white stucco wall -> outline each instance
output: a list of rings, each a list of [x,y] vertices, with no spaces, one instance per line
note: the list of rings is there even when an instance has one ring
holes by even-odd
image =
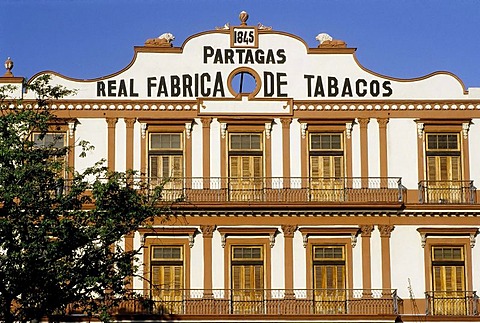
[[[480,155],[479,151],[480,143],[480,119],[472,119],[472,123],[470,126],[468,137],[469,144],[470,164],[470,180],[474,180],[474,185],[479,188],[480,182]]]
[[[217,119],[213,119],[210,125],[210,177],[220,177],[221,175],[220,168],[221,170],[220,143],[221,135],[220,128],[220,124]],[[203,127],[201,122],[199,122],[200,130],[197,135],[202,136],[202,127]],[[197,148],[203,149],[203,144]],[[202,175],[203,177],[203,170]]]
[[[191,135],[192,145],[192,177],[202,177],[203,173],[203,148],[202,125],[201,120],[197,118],[193,124]],[[211,158],[216,159],[217,147],[215,146],[211,152]],[[216,132],[212,128],[217,129],[218,123],[212,121],[211,127],[211,132]]]
[[[371,283],[372,289],[382,289],[382,260],[381,256],[382,254],[380,232],[376,226],[372,232],[370,241],[371,255]]]
[[[368,124],[368,177],[380,177],[380,164],[379,141],[379,131],[377,119],[371,118]]]
[[[424,250],[421,246],[421,240],[420,235],[416,230],[418,226],[395,226],[395,229],[392,231],[390,240],[391,260],[391,270],[392,288],[398,289],[398,294],[402,299],[406,299],[410,298],[408,287],[408,280],[410,279],[411,284],[415,298],[423,298],[425,290],[425,269]]]
[[[119,118],[116,124],[115,139],[115,170],[121,172],[126,172],[126,124],[123,118]]]
[[[387,153],[388,167],[388,176],[393,177],[402,177],[402,184],[409,189],[417,189],[418,185],[418,176],[417,171],[418,167],[417,162],[417,134],[416,123],[411,119],[395,119],[391,118],[387,125],[387,135],[388,149]]]
[[[96,148],[94,150],[87,152],[87,156],[83,158],[79,157],[82,150],[77,144],[74,151],[75,155],[75,167],[76,171],[83,172],[85,168],[90,167],[100,160],[103,159],[107,160],[107,124],[104,118],[91,119],[83,118],[79,118],[75,133],[76,142],[83,140],[87,141]]]
[[[133,148],[133,164],[134,170],[138,171],[139,172],[141,168],[141,125],[139,122],[135,122],[134,124],[134,128],[133,135],[134,133]]]
[[[361,175],[361,165],[360,144],[360,128],[358,122],[353,125],[353,128],[351,132],[352,148],[352,176],[355,177],[360,177]]]
[[[293,242],[293,248],[294,252],[293,256],[294,266],[294,289],[306,289],[306,251],[303,245],[303,237],[300,231],[296,231],[294,235]]]
[[[212,239],[212,285],[213,289],[219,289],[228,288],[228,286],[224,286],[224,271],[225,265],[224,254],[224,250],[221,245],[221,235],[218,231],[214,231]]]
[[[271,135],[271,146],[272,144],[271,153],[271,163],[272,177],[283,177],[283,148],[282,125],[280,119],[276,118],[272,126]]]
[[[290,173],[292,178],[297,177],[301,177],[301,128],[300,124],[297,119],[293,119],[290,128],[290,147],[291,151],[290,156]],[[291,187],[295,187],[295,183],[299,183],[299,181],[294,179],[291,184]]]
[[[195,237],[194,244],[190,251],[190,283],[190,289],[203,289],[204,285],[204,268],[203,251],[204,247],[203,240],[203,236],[204,235],[200,234]]]
[[[285,289],[285,266],[293,266],[293,264],[285,264],[285,242],[284,235],[280,233],[276,236],[275,240],[275,244],[271,251],[271,289]]]
[[[353,273],[350,274],[353,275],[353,284],[352,288],[355,289],[361,289],[363,286],[363,281],[362,276],[363,278],[362,255],[362,241],[361,236],[358,236],[356,245],[352,250],[353,256],[352,254],[353,263],[352,265],[353,269]]]

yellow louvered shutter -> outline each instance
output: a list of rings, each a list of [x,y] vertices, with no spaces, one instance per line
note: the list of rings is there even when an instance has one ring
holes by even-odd
[[[429,156],[427,159],[427,163],[428,181],[454,181],[461,180],[461,171],[460,156]]]

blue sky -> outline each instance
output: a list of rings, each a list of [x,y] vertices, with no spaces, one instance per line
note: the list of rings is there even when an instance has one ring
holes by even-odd
[[[435,71],[449,71],[457,75],[467,87],[480,87],[480,0],[401,0],[397,1],[363,0],[308,0],[287,1],[283,0],[45,0],[0,0],[0,59],[2,63],[9,55],[15,63],[13,74],[28,78],[43,70],[52,70],[70,77],[86,79],[99,77],[113,73],[125,67],[133,58],[133,46],[143,45],[145,40],[169,31],[175,35],[174,46],[180,46],[187,37],[196,33],[213,29],[226,23],[237,24],[239,11],[246,10],[250,16],[248,23],[253,26],[260,22],[277,30],[292,33],[302,37],[312,48],[318,44],[314,37],[321,32],[327,32],[335,38],[345,40],[349,47],[357,48],[356,55],[362,65],[378,73],[399,78],[410,78],[422,76]]]

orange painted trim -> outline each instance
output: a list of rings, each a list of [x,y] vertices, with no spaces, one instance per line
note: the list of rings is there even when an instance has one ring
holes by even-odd
[[[368,176],[368,128],[369,118],[358,118],[358,120],[360,127],[360,142],[361,164],[361,177],[367,178]]]
[[[108,142],[107,150],[108,148],[107,159],[107,165],[110,171],[115,171],[115,161],[116,147],[115,143],[116,125],[118,118],[112,118],[108,117],[106,119],[108,132],[107,136],[108,136],[107,142]]]
[[[134,151],[134,125],[136,120],[132,118],[125,118],[126,130],[126,170],[133,170],[134,166],[133,167]]]
[[[377,119],[379,130],[379,144],[380,166],[380,177],[388,177],[388,145],[387,130],[387,126],[389,119],[387,118],[379,118]]]
[[[282,136],[283,168],[283,178],[290,178],[291,171],[290,168],[291,153],[290,144],[290,125],[293,119],[289,118],[281,118],[282,128]],[[289,181],[284,181],[284,188],[289,188],[290,186]]]

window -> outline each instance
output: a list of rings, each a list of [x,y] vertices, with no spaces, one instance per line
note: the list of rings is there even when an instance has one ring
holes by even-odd
[[[236,201],[241,201],[262,200],[263,196],[263,136],[259,133],[235,133],[229,135],[229,161],[230,199]]]
[[[312,253],[313,259],[313,273],[315,308],[315,313],[328,314],[333,314],[346,313],[346,280],[345,250],[345,246],[315,246],[314,244]]]
[[[427,172],[428,188],[427,197],[429,201],[444,203],[455,203],[463,201],[462,177],[460,141],[459,133],[428,133],[426,136],[426,154]]]
[[[231,280],[232,291],[233,313],[240,314],[258,314],[263,312],[264,280],[264,257],[263,246],[231,246]]]
[[[55,156],[54,151],[67,147],[67,137],[66,133],[62,132],[50,132],[52,133],[47,133],[42,136],[40,133],[34,133],[33,138],[34,146],[40,148],[47,148],[52,149],[52,154],[50,155],[50,159],[54,164],[52,165],[55,169],[60,177],[64,179],[67,177],[67,152],[62,151],[59,155],[61,156]]]
[[[169,200],[174,200],[181,197],[183,193],[183,178],[184,174],[183,155],[183,142],[181,133],[151,133],[149,143],[149,171],[150,183],[153,185],[163,185],[163,198]]]
[[[311,133],[309,137],[310,175],[310,189],[311,191],[310,198],[315,201],[340,201],[344,199],[344,162],[343,137],[341,133]]]
[[[151,275],[150,280],[152,284],[151,293],[153,300],[159,301],[160,306],[157,310],[168,313],[182,313],[182,306],[184,282],[184,267],[183,246],[152,246],[150,263],[151,269],[150,271]]]
[[[463,247],[459,246],[432,246],[432,266],[434,311],[435,315],[443,315],[450,314],[461,315],[465,314],[465,301],[466,296],[465,291],[465,260]]]

